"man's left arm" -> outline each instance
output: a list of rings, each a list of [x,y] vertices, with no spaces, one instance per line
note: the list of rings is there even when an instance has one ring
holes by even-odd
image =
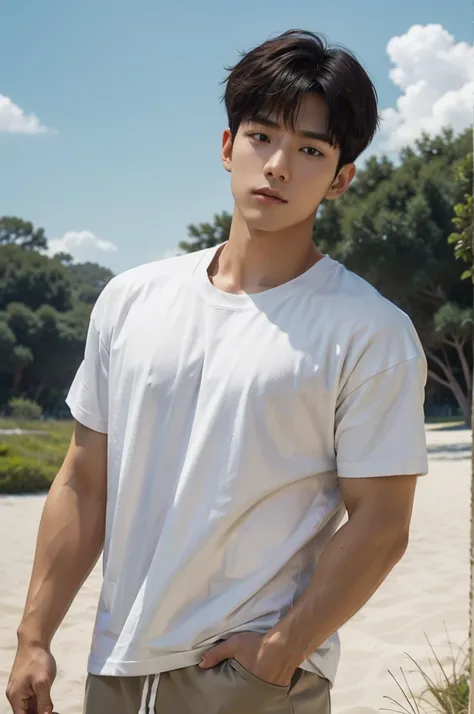
[[[409,529],[417,478],[411,475],[374,478],[340,479],[340,487],[349,517],[347,522],[337,531],[324,550],[314,571],[311,581],[303,593],[284,617],[262,637],[256,633],[241,633],[209,650],[205,655],[201,667],[211,667],[226,658],[234,658],[262,679],[275,684],[287,685],[300,664],[358,611],[370,599],[405,552],[408,543]]]
[[[281,651],[282,657],[275,656],[275,663],[280,662],[281,671],[272,674],[272,681],[288,682],[295,670],[307,656],[316,650],[369,600],[404,554],[408,544],[409,530],[417,478],[413,475],[361,479],[340,479],[340,486],[343,499],[349,515],[348,521],[338,530],[325,549],[316,567],[310,584],[291,609],[265,637],[270,650]]]

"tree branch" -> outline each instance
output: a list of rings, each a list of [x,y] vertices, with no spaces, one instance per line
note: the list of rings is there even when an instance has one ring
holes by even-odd
[[[431,287],[425,288],[420,291],[420,294],[428,298],[432,299],[436,301],[444,300],[445,297],[443,289],[438,285],[435,287]]]
[[[436,355],[432,350],[426,348],[426,353],[429,358],[442,369],[442,370],[450,383],[453,378],[452,373],[449,366],[438,357]]]
[[[445,350],[444,347],[441,347],[440,350],[444,359],[444,363],[449,370],[450,367],[450,362]]]
[[[463,344],[460,340],[455,340],[455,348],[457,352],[461,365],[466,384],[468,394],[471,394],[472,388],[472,376],[463,348]]]
[[[458,347],[457,346],[457,343],[455,339],[452,340],[447,338],[448,337],[443,337],[443,339],[444,343],[454,348]]]
[[[428,373],[429,377],[438,383],[448,388],[449,389],[451,389],[451,384],[447,381],[437,375],[434,371],[428,369]]]
[[[421,290],[417,292],[417,295],[420,299],[433,304],[438,305],[442,302],[440,298],[436,297],[429,293],[427,294],[425,290]]]
[[[446,365],[432,350],[426,349],[426,353],[429,358],[442,369],[442,370],[447,379],[444,379],[432,370],[428,371],[429,376],[438,383],[448,388],[452,392],[463,412],[467,424],[469,407],[468,405],[470,394],[468,381],[467,390],[463,390],[463,389],[455,376],[449,362]],[[444,350],[442,350],[443,355],[446,357]]]

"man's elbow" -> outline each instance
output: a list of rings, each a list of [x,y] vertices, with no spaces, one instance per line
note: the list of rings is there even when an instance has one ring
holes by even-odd
[[[386,559],[394,565],[402,559],[407,550],[409,542],[409,527],[404,524],[396,523],[384,523],[377,531],[378,537],[376,537],[381,555],[385,555]]]
[[[395,562],[397,562],[403,558],[408,548],[409,540],[409,529],[402,529],[397,535],[393,537],[393,544],[392,549],[394,556]]]
[[[384,560],[394,565],[405,555],[409,544],[410,526],[405,519],[386,517],[379,513],[375,514],[363,513],[360,511],[353,514],[349,521],[352,521],[353,525],[360,533],[361,539],[367,543],[372,552]]]

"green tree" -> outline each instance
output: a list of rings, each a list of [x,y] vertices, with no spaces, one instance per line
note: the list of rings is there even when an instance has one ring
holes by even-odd
[[[0,218],[0,245],[16,245],[25,249],[38,251],[47,249],[47,241],[43,228],[34,228],[32,223],[13,216],[4,216]]]
[[[2,313],[0,313],[0,373],[9,374],[11,369],[12,357],[13,351],[16,345],[16,338],[8,323],[6,316]]]
[[[35,346],[38,338],[38,322],[36,314],[33,310],[23,303],[17,303],[11,302],[7,307],[5,313],[8,325],[15,335],[16,341],[21,344],[31,348]]]
[[[454,395],[462,410],[464,419],[467,424],[471,424],[472,408],[472,392],[473,386],[472,369],[467,356],[467,348],[472,344],[473,322],[473,308],[462,308],[451,302],[446,302],[434,315],[434,330],[431,337],[431,346],[426,348],[432,362],[438,369],[429,369],[430,378],[450,390]],[[456,375],[452,366],[457,360],[461,368],[461,374]]]
[[[0,330],[3,336],[2,343],[3,350],[2,371],[10,377],[11,394],[15,395],[19,392],[25,371],[33,361],[33,349],[37,339],[37,321],[35,313],[25,305],[21,303],[10,303],[5,311],[0,314]]]
[[[187,253],[195,252],[216,246],[228,240],[232,218],[230,214],[225,211],[214,216],[214,223],[203,223],[196,225],[192,224],[188,226],[188,234],[191,240],[189,241],[182,241],[179,245],[180,249]]]
[[[90,313],[90,306],[77,304],[73,310],[65,313],[60,313],[50,306],[44,305],[36,313],[38,323],[37,340],[34,352],[34,360],[29,371],[30,383],[30,396],[36,401],[42,399],[46,406],[53,407],[62,396],[65,390],[69,387],[82,358]]]
[[[0,309],[4,309],[10,302],[23,302],[32,309],[36,309],[45,304],[51,305],[61,312],[71,309],[73,302],[73,286],[67,268],[57,261],[53,260],[42,254],[14,245],[0,246]]]
[[[57,261],[66,266],[70,266],[73,264],[74,260],[73,256],[71,254],[64,252],[60,252],[55,254],[54,254],[53,258]]]
[[[18,391],[23,377],[24,371],[33,361],[33,355],[31,350],[23,345],[18,344],[13,348],[12,355],[12,370],[13,374],[12,393],[16,394]]]
[[[75,264],[68,254],[60,254],[50,258],[43,253],[41,235],[36,234],[36,242],[27,240],[29,228],[19,218],[12,228],[10,219],[0,219],[5,231],[4,239],[0,247],[0,410],[4,409],[12,397],[39,401],[40,406],[50,411],[63,406],[65,394],[82,359],[91,309],[98,296],[113,274],[110,270],[94,263]]]
[[[76,299],[89,305],[93,305],[105,286],[113,276],[113,272],[109,269],[92,262],[87,262],[83,263],[70,263],[68,271],[76,295]]]
[[[473,216],[473,154],[472,152],[456,163],[455,169],[455,178],[461,194],[460,200],[454,207],[454,214],[453,223],[456,230],[449,236],[449,243],[454,244],[455,257],[464,261],[468,267],[461,276],[463,279],[470,278],[474,283],[474,265],[473,267],[474,254],[473,243],[474,239]]]
[[[12,418],[16,420],[27,420],[27,421],[40,419],[42,415],[42,410],[40,406],[33,401],[20,397],[10,399],[8,403]]]
[[[6,323],[0,321],[0,345],[1,353],[0,368],[2,373],[6,376],[10,378],[9,391],[13,394],[18,393],[25,368],[33,362],[33,356],[31,350],[27,347],[18,343],[13,332]]]

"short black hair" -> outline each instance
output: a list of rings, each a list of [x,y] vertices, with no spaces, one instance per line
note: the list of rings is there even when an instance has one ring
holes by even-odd
[[[376,90],[366,71],[353,53],[342,47],[329,45],[322,35],[298,29],[288,31],[263,43],[246,53],[241,53],[242,58],[235,66],[225,68],[230,73],[225,81],[226,86],[224,98],[231,133],[234,138],[241,123],[258,116],[276,119],[281,117],[288,128],[294,128],[301,102],[310,92],[324,96],[328,109],[327,130],[331,144],[340,148],[341,154],[338,169],[343,165],[354,162],[371,142],[377,130],[379,122]]]

